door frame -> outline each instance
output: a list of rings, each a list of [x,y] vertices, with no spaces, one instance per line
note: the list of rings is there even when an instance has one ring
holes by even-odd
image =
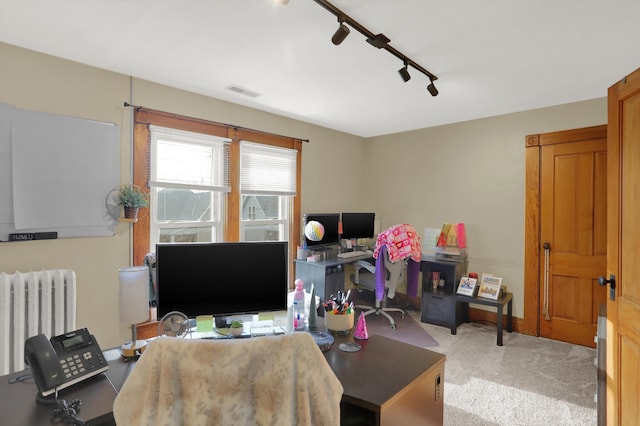
[[[602,125],[570,130],[539,134],[527,135],[525,139],[525,224],[524,253],[525,257],[524,272],[524,318],[522,325],[521,333],[540,337],[540,294],[539,287],[542,263],[542,250],[540,238],[541,226],[541,204],[540,200],[541,194],[540,188],[541,182],[541,150],[543,146],[564,143],[607,137],[607,125]]]

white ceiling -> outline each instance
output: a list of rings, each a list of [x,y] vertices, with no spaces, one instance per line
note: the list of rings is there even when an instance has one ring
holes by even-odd
[[[387,134],[607,96],[607,88],[639,66],[640,2],[631,0],[333,0],[333,4],[374,33],[382,33],[391,39],[390,45],[439,77],[436,84],[440,94],[433,98],[427,91],[428,77],[410,67],[411,81],[403,83],[398,73],[403,63],[388,52],[371,47],[355,29],[339,47],[329,41],[338,25],[336,17],[312,0],[290,0],[286,6],[265,0],[0,0],[0,41],[266,111],[364,137]],[[233,85],[262,94],[254,99],[225,89]]]

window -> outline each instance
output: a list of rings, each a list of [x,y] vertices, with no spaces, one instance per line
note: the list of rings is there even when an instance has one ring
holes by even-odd
[[[289,231],[288,221],[291,216],[292,200],[296,190],[296,150],[284,148],[268,146],[246,141],[240,141],[240,188],[241,198],[240,237],[242,241],[288,241]]]
[[[230,192],[229,173],[229,139],[155,126],[150,126],[151,143],[150,180],[150,244],[153,248],[157,242],[222,242],[224,218],[224,194]]]
[[[289,241],[290,275],[293,275],[293,257],[300,233],[300,166],[302,140],[262,132],[144,108],[136,107],[134,129],[133,184],[149,189],[151,197],[150,209],[142,209],[137,222],[133,226],[133,264],[143,264],[145,255],[154,250],[156,242],[209,241]]]

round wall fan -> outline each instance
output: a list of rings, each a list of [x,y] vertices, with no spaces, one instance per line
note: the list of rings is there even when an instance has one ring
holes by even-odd
[[[177,311],[173,311],[164,315],[159,322],[158,329],[158,336],[164,336],[183,337],[187,334],[189,327],[189,321],[186,315]]]

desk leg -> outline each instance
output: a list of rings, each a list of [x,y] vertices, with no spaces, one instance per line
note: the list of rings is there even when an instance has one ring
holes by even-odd
[[[464,323],[468,323],[469,321],[469,303],[465,301],[461,302],[460,301],[456,301],[455,303],[460,306],[462,306],[463,311],[462,314],[462,322]]]
[[[503,346],[503,324],[502,326],[503,318],[503,306],[502,304],[498,304],[497,311],[497,345],[499,346]]]
[[[507,310],[507,330],[509,333],[512,332],[512,300],[509,300]]]
[[[452,336],[457,334],[457,314],[456,310],[457,308],[457,304],[455,298],[455,296],[450,296],[451,303],[450,310],[451,314],[450,315],[450,328]]]

